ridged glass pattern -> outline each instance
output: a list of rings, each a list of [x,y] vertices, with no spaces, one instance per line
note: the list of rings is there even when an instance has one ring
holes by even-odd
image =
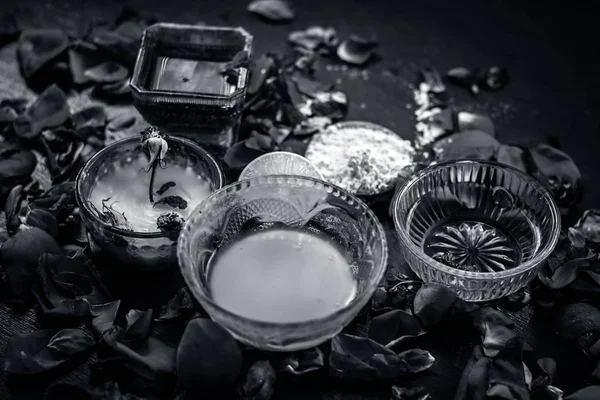
[[[427,168],[405,183],[393,200],[393,217],[406,260],[418,276],[424,280],[450,286],[464,299],[472,301],[486,301],[513,293],[532,280],[542,263],[554,248],[560,231],[560,216],[551,195],[534,179],[521,172],[498,163],[466,160],[438,164]]]
[[[313,347],[336,335],[350,322],[369,300],[383,276],[387,261],[387,244],[383,228],[373,213],[362,201],[339,188],[313,178],[296,176],[260,176],[234,183],[216,192],[199,205],[188,220],[179,238],[177,253],[182,274],[190,290],[213,319],[231,332],[237,339],[254,347],[272,351],[293,351]],[[212,301],[207,281],[209,261],[214,252],[221,246],[235,238],[249,221],[257,216],[264,223],[283,223],[292,227],[311,229],[311,222],[318,220],[323,233],[327,234],[329,229],[335,229],[344,242],[346,249],[353,260],[350,267],[357,283],[357,294],[349,304],[327,317],[299,323],[269,323],[250,320],[227,311]],[[337,217],[329,220],[317,211],[327,206],[335,206]]]

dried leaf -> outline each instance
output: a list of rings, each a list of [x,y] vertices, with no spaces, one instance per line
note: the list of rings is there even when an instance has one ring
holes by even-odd
[[[147,338],[150,332],[153,311],[150,309],[143,311],[132,309],[127,313],[126,318],[127,323],[123,342],[129,343],[131,342],[138,343]]]
[[[378,45],[375,41],[363,38],[352,34],[348,39],[342,41],[339,45],[336,52],[339,59],[349,64],[360,65],[364,64],[372,58],[374,50],[376,49]]]
[[[106,113],[103,106],[92,106],[83,109],[75,113],[71,117],[72,121],[76,130],[86,127],[103,129],[106,124],[107,120]]]
[[[39,135],[44,128],[56,127],[62,124],[69,118],[70,112],[65,93],[57,85],[52,85],[46,89],[26,111],[26,112],[13,122],[13,128],[17,136],[24,139],[32,139]]]
[[[92,321],[92,327],[95,333],[99,338],[102,334],[112,328],[120,305],[120,300],[116,300],[109,303],[104,304],[100,305],[92,305],[90,308],[90,312],[94,318]]]
[[[562,206],[567,207],[578,201],[581,195],[581,173],[571,158],[565,153],[555,148],[545,144],[541,144],[530,149],[531,156],[537,170],[534,174],[554,195],[557,202]]]
[[[315,348],[286,354],[279,362],[278,367],[279,371],[290,373],[294,375],[300,375],[321,369],[324,365],[324,358],[323,354],[319,348]]]
[[[113,62],[106,62],[94,67],[89,69],[84,72],[84,76],[90,80],[97,83],[111,83],[121,81],[128,77],[129,71],[123,66],[117,63]]]
[[[187,288],[181,288],[169,301],[162,309],[159,315],[154,320],[158,322],[165,322],[179,319],[183,320],[192,316],[195,312],[193,303],[191,297]]]
[[[91,280],[85,275],[79,273],[69,272],[60,272],[53,275],[53,280],[56,285],[62,289],[65,293],[71,297],[82,296],[90,294],[93,290],[93,286]]]
[[[58,224],[56,219],[54,215],[49,212],[42,209],[32,209],[27,216],[26,224],[32,227],[36,227],[45,231],[52,237],[57,238],[58,236]]]
[[[582,233],[586,240],[592,243],[596,244],[600,244],[600,210],[592,209],[585,211],[582,216],[579,220],[574,227]]]
[[[294,10],[289,2],[285,0],[254,0],[248,5],[247,10],[268,20],[273,21],[289,21],[295,18],[295,14]]]
[[[136,118],[134,115],[122,114],[110,120],[107,126],[107,130],[110,132],[116,132],[124,130],[129,128],[135,124]]]
[[[234,383],[242,367],[242,354],[236,342],[229,332],[210,319],[200,318],[189,321],[177,351],[177,384],[179,389],[196,391],[200,388],[208,388],[223,385],[229,385]]]
[[[68,355],[72,355],[91,349],[95,343],[94,339],[89,335],[80,329],[63,329],[54,335],[50,340],[47,346],[64,354]]]
[[[419,336],[424,333],[415,317],[408,313],[402,310],[393,310],[375,317],[371,321],[369,329],[369,338],[387,347],[392,347],[400,344],[413,337]]]
[[[69,42],[67,35],[61,29],[40,29],[36,30],[28,30],[23,32],[20,37],[17,49],[17,58],[19,62],[21,72],[25,79],[28,79],[67,49]]]
[[[268,360],[262,360],[254,363],[249,369],[240,391],[241,399],[246,400],[270,400],[275,390],[276,373]]]
[[[436,325],[455,316],[472,311],[479,306],[472,303],[468,303],[458,297],[454,291],[446,286],[431,284],[421,286],[413,301],[413,312],[416,319],[420,321],[420,325],[427,331]]]
[[[419,349],[413,349],[398,354],[370,339],[346,334],[340,334],[331,341],[331,352],[329,358],[329,371],[331,376],[341,379],[348,379],[358,381],[369,381],[395,379],[406,375],[420,372],[429,368],[435,360],[429,352]]]
[[[63,318],[79,318],[90,315],[90,306],[88,302],[84,299],[67,299],[59,304],[55,307],[45,312],[44,316],[48,318],[62,319]]]
[[[15,233],[21,224],[21,221],[18,216],[21,210],[21,206],[23,195],[23,185],[15,185],[10,191],[6,200],[5,209],[6,227],[8,231],[11,235]]]
[[[549,271],[548,268],[544,268],[537,274],[542,283],[546,286],[553,289],[560,289],[572,283],[577,277],[578,272],[582,269],[589,266],[597,259],[597,255],[589,250],[588,253],[585,257],[576,258],[568,261],[554,271]]]
[[[8,283],[11,290],[15,295],[22,299],[26,299],[29,295],[30,289],[35,281],[38,264],[38,260],[44,253],[61,254],[61,249],[55,239],[46,232],[38,228],[32,228],[22,229],[13,236],[8,239],[0,248],[0,263],[5,271]],[[31,245],[35,242],[35,246]]]
[[[480,131],[492,136],[496,135],[495,134],[495,129],[494,125],[492,121],[489,117],[482,115],[475,114],[467,112],[460,112],[457,114],[458,128],[460,132],[473,131]]]
[[[491,159],[494,155],[497,148],[500,144],[494,137],[484,132],[478,131],[469,131],[455,134],[447,138],[439,140],[435,145],[434,148],[440,160],[449,160],[471,158],[487,160]]]

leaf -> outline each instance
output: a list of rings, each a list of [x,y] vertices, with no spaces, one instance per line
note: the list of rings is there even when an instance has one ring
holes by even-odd
[[[37,29],[24,31],[20,36],[17,48],[17,57],[22,75],[27,80],[67,49],[69,42],[67,35],[61,29]]]
[[[136,121],[136,117],[133,115],[126,114],[122,114],[115,117],[108,122],[107,129],[110,132],[115,132],[122,131],[129,128],[134,125]]]
[[[276,373],[269,361],[265,360],[260,360],[251,365],[246,375],[240,391],[241,399],[248,400],[269,400],[273,396],[275,389]]]
[[[4,362],[4,368],[7,373],[16,374],[32,375],[49,371],[59,366],[68,360],[68,356],[46,346],[56,332],[52,330],[40,330],[34,332],[13,336],[9,339]]]
[[[159,195],[162,195],[168,190],[172,187],[176,186],[176,183],[172,181],[170,181],[165,183],[155,192]]]
[[[105,332],[112,328],[120,305],[120,300],[116,300],[109,303],[104,304],[100,305],[94,305],[90,306],[90,312],[94,318],[92,321],[92,327],[96,335],[99,337]]]
[[[178,389],[196,391],[200,388],[209,388],[217,386],[226,386],[234,383],[242,367],[242,354],[235,340],[229,332],[212,320],[204,318],[198,318],[189,322],[184,333],[177,351],[177,385]]]
[[[431,354],[420,349],[413,349],[398,354],[370,339],[346,334],[340,334],[332,339],[329,360],[329,371],[331,376],[341,379],[349,379],[359,381],[368,381],[394,379],[406,375],[423,371],[429,368],[435,360]]]
[[[579,390],[567,396],[566,396],[564,400],[597,400],[600,396],[600,386],[589,386]]]
[[[413,312],[414,316],[420,323],[422,328],[427,331],[436,325],[457,315],[472,311],[479,306],[472,303],[468,303],[458,297],[454,291],[446,286],[431,284],[421,286],[413,301]]]
[[[547,268],[541,270],[538,274],[540,281],[546,286],[553,289],[560,289],[572,283],[576,278],[578,273],[581,269],[590,265],[597,259],[597,255],[590,251],[588,253],[585,257],[577,258],[568,261],[549,274]]]
[[[69,272],[60,272],[53,275],[53,282],[71,297],[82,296],[90,294],[93,290],[93,285],[90,279],[85,275],[79,273]]]
[[[527,168],[524,161],[524,150],[516,146],[506,145],[501,144],[496,150],[496,154],[495,157],[498,162],[509,165],[523,172],[527,172]]]
[[[496,356],[506,345],[511,340],[518,336],[514,331],[505,326],[486,323],[485,325],[484,336],[482,346],[485,355],[489,357]]]
[[[21,210],[21,205],[23,197],[23,185],[15,185],[10,191],[6,200],[5,207],[6,228],[11,235],[15,233],[21,224],[21,220],[19,219],[18,215]]]
[[[44,316],[48,318],[79,318],[90,315],[90,305],[86,300],[82,299],[67,299],[55,307],[47,311],[45,311]]]
[[[159,314],[155,319],[156,322],[165,322],[180,319],[185,319],[191,317],[195,312],[193,303],[191,297],[187,288],[181,288],[176,293],[161,310]]]
[[[572,203],[578,201],[581,195],[581,173],[571,158],[565,153],[555,148],[545,144],[541,144],[529,149],[534,164],[538,170],[534,174],[553,194],[559,205],[568,206]]]
[[[97,83],[111,83],[121,81],[127,78],[130,72],[123,66],[117,63],[113,62],[106,62],[94,67],[89,69],[84,72],[84,76],[90,80]]]
[[[582,233],[586,240],[595,244],[600,244],[600,210],[594,209],[589,209],[584,212],[582,217],[577,222],[574,227]]]
[[[21,230],[7,240],[0,248],[0,263],[5,271],[8,283],[11,290],[15,295],[22,299],[27,298],[36,277],[36,272],[38,265],[38,260],[44,253],[60,254],[62,250],[54,238],[44,231],[34,227]],[[35,242],[35,246],[31,245]]]
[[[476,130],[458,133],[446,138],[440,140],[433,146],[440,160],[448,160],[472,158],[487,160],[491,159],[494,155],[497,148],[500,144],[494,137],[484,132]]]
[[[290,3],[285,0],[255,0],[250,2],[247,8],[248,11],[272,21],[289,21],[295,18],[295,13]]]
[[[127,360],[126,365],[141,376],[151,380],[155,379],[162,374],[170,374],[175,371],[176,361],[176,349],[166,345],[161,341],[152,337],[148,337],[147,340],[132,349],[123,344],[119,344],[118,349],[121,355],[125,356]],[[130,350],[123,351],[126,348]]]
[[[26,224],[32,227],[36,227],[43,230],[48,233],[51,237],[57,238],[58,234],[58,225],[55,216],[48,212],[42,209],[34,209],[29,212],[26,220]]]
[[[61,125],[69,118],[70,112],[65,93],[59,87],[54,84],[46,89],[26,111],[23,115],[19,116],[13,123],[13,130],[18,137],[25,139],[32,139],[38,136],[43,129],[54,127]]]
[[[100,106],[92,106],[83,109],[75,113],[71,117],[72,121],[76,130],[86,127],[95,128],[103,128],[106,124],[107,118],[106,113],[104,107]]]
[[[80,329],[63,329],[54,335],[50,340],[47,346],[51,348],[67,355],[72,355],[91,349],[95,343],[94,339],[86,333]]]
[[[164,204],[174,208],[184,209],[187,208],[187,201],[185,200],[180,196],[165,196],[154,202],[153,207],[153,208],[157,206],[157,205]]]
[[[375,41],[363,38],[352,34],[348,39],[342,41],[339,45],[336,53],[340,60],[350,64],[359,65],[364,64],[372,58],[374,50],[376,49],[378,45]]]
[[[283,358],[279,361],[278,370],[296,375],[300,375],[321,369],[324,365],[324,356],[320,349],[316,347],[311,349],[285,354]]]
[[[147,338],[149,334],[152,320],[152,309],[150,309],[143,311],[132,309],[127,313],[126,318],[127,325],[124,338],[124,342],[130,342],[137,343]]]
[[[373,318],[370,324],[369,331],[369,338],[387,347],[392,347],[402,343],[407,340],[413,337],[418,336],[424,333],[415,317],[408,313],[402,310],[393,310]]]
[[[522,349],[523,345],[520,338],[516,338],[510,340],[502,350],[495,356],[490,365],[489,376],[490,387],[486,394],[490,397],[496,396],[495,398],[510,400],[529,400],[530,396],[526,385],[522,359]]]

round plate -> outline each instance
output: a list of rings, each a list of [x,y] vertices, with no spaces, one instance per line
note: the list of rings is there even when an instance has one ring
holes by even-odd
[[[315,178],[323,180],[323,176],[313,164],[305,158],[295,153],[279,151],[265,154],[257,158],[248,164],[241,173],[239,179],[246,179],[258,176],[273,175],[296,175]]]
[[[306,158],[320,170],[325,180],[361,197],[371,197],[393,192],[395,185],[403,177],[402,168],[407,167],[413,163],[414,149],[408,140],[404,140],[394,132],[382,126],[370,122],[356,121],[347,121],[331,125],[325,130],[313,136],[305,154]],[[349,168],[348,163],[353,152],[365,150],[371,159],[386,160],[380,168],[393,168],[392,172],[388,170],[386,176],[373,176],[372,179],[382,181],[383,185],[376,190],[365,192],[354,190],[341,182],[342,175],[348,175]],[[360,142],[350,140],[355,130],[362,130],[364,133]],[[368,135],[372,140],[364,138]],[[395,161],[397,165],[393,167]]]

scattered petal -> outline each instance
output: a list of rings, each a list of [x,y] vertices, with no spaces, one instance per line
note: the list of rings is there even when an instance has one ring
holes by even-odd
[[[65,94],[57,85],[52,85],[46,89],[26,111],[23,115],[16,119],[13,123],[13,128],[17,136],[24,139],[33,139],[45,128],[49,128],[58,126],[64,123],[70,117],[70,112]]]
[[[108,122],[107,129],[110,132],[116,132],[125,130],[134,125],[136,119],[135,115],[121,114],[112,119]]]
[[[467,112],[459,112],[457,115],[458,124],[458,128],[460,132],[471,131],[479,131],[484,132],[492,136],[496,135],[494,125],[490,118],[486,116],[482,115],[475,114]]]
[[[359,65],[364,64],[371,59],[378,45],[375,41],[367,39],[355,35],[351,35],[348,39],[342,41],[339,45],[336,53],[340,60],[350,64]]]
[[[121,81],[128,77],[129,71],[123,66],[114,62],[107,62],[91,68],[85,71],[83,75],[93,82],[102,83],[111,83]]]
[[[23,32],[19,40],[17,51],[17,57],[19,61],[21,72],[25,79],[29,79],[51,61],[67,49],[69,41],[66,33],[59,29],[40,29],[38,30],[30,30]]]
[[[294,10],[289,2],[285,0],[254,0],[248,5],[247,10],[271,21],[289,21],[295,18],[295,14]]]

